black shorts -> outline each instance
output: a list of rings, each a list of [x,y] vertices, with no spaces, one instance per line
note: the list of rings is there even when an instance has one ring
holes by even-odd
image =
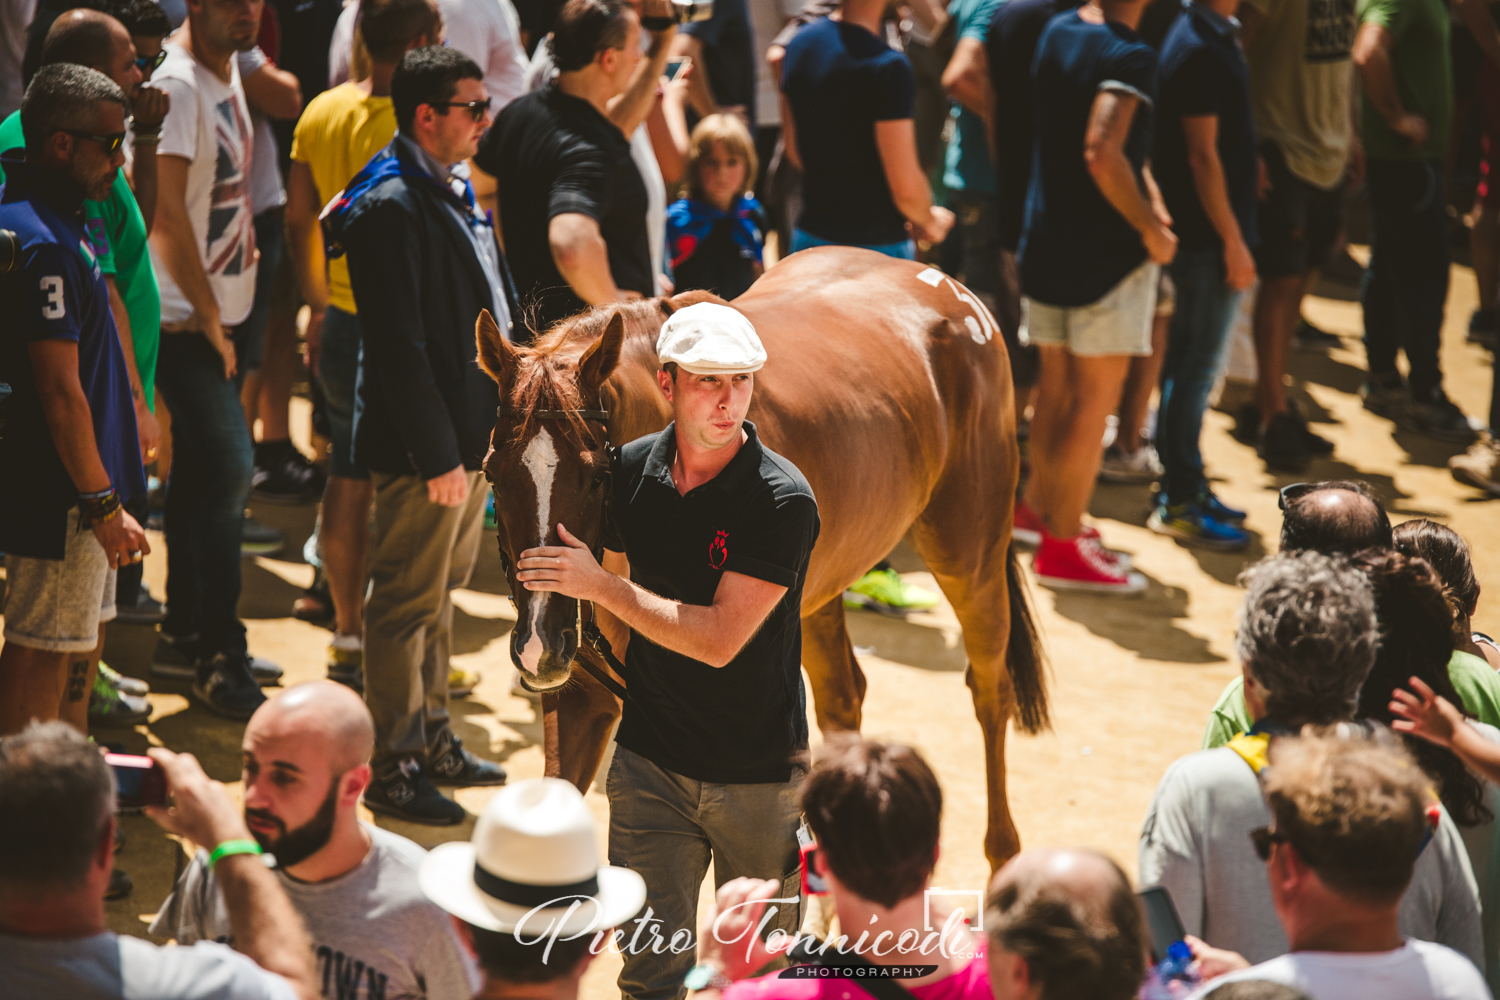
[[[1294,175],[1289,169],[1279,145],[1269,141],[1261,143],[1260,150],[1266,164],[1271,184],[1270,190],[1258,206],[1259,246],[1253,251],[1261,278],[1301,275],[1324,265],[1342,226],[1344,184],[1340,184],[1332,190],[1321,189]]]

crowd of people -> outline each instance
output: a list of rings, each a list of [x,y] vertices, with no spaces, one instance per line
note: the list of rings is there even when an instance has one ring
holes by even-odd
[[[1028,471],[1014,526],[1047,587],[1138,594],[1146,580],[1084,520],[1096,480],[1158,481],[1148,527],[1192,546],[1246,548],[1245,516],[1212,492],[1199,442],[1238,315],[1246,316],[1256,364],[1236,431],[1274,471],[1299,471],[1333,451],[1286,394],[1290,347],[1327,338],[1301,320],[1302,297],[1343,250],[1345,205],[1363,189],[1374,221],[1363,296],[1367,409],[1407,431],[1470,449],[1449,463],[1459,481],[1500,495],[1500,393],[1485,433],[1445,395],[1439,358],[1455,197],[1476,146],[1482,165],[1471,247],[1481,294],[1469,337],[1493,348],[1500,283],[1500,19],[1486,0],[1044,0],[815,0],[791,10],[777,0],[5,0],[0,5],[0,228],[13,257],[0,282],[0,547],[7,565],[0,670],[0,983],[15,997],[501,997],[570,1000],[605,942],[625,955],[619,988],[633,1000],[728,992],[734,1000],[1060,998],[1484,999],[1500,982],[1500,645],[1471,628],[1481,591],[1462,538],[1428,519],[1393,525],[1362,482],[1303,483],[1283,489],[1281,551],[1247,569],[1235,648],[1242,670],[1207,718],[1203,748],[1166,771],[1141,830],[1139,876],[1176,906],[1189,961],[1173,973],[1120,866],[1089,850],[1026,850],[994,873],[984,911],[934,930],[927,893],[937,860],[943,793],[922,756],[902,744],[832,737],[810,758],[799,654],[801,589],[821,522],[808,481],[744,421],[765,349],[742,314],[710,301],[674,310],[656,348],[672,428],[619,448],[602,560],[541,510],[541,544],[518,555],[511,585],[589,600],[630,636],[631,689],[608,779],[610,864],[601,865],[592,813],[571,783],[518,781],[455,735],[448,709],[477,679],[449,662],[454,590],[468,584],[492,509],[484,469],[500,398],[475,325],[487,313],[501,345],[521,345],[589,307],[702,289],[732,300],[784,255],[835,245],[939,264],[968,283],[1003,331]],[[119,868],[116,778],[87,732],[149,719],[148,686],[101,663],[108,621],[158,627],[150,674],[185,681],[202,708],[244,724],[242,808],[186,752],[150,751],[173,803],[145,808],[196,849],[150,927],[174,949],[107,932],[103,902],[133,891]],[[330,627],[326,679],[265,696],[284,672],[250,650],[239,614],[242,554],[276,552],[287,539],[247,515],[248,501],[321,505],[304,557],[318,572],[293,611]],[[500,786],[467,841],[430,851],[360,819],[358,809],[438,827],[470,816],[442,787]],[[903,611],[937,602],[882,563],[852,586],[846,601]],[[702,496],[719,497],[755,553],[710,547],[710,574],[676,550],[708,530]],[[314,462],[291,442],[290,402],[301,351],[326,455]],[[152,526],[168,550],[165,602],[142,583]],[[544,499],[558,460],[545,442],[517,459]],[[798,931],[812,895],[843,937],[813,943]],[[697,892],[712,863],[719,892],[700,924]],[[781,978],[785,963],[831,972]]]

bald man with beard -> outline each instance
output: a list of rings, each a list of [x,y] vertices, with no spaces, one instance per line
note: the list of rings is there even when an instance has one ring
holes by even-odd
[[[410,840],[359,820],[357,806],[370,778],[375,727],[362,698],[338,683],[319,681],[295,686],[261,706],[249,721],[242,742],[245,819],[249,830],[267,853],[274,856],[282,884],[310,931],[323,995],[360,998],[425,997],[429,1000],[469,1000],[482,982],[445,912],[426,899],[417,884],[417,871],[427,851]],[[208,939],[231,944],[229,916],[205,852],[200,851],[184,872],[150,928],[150,933],[186,944]]]

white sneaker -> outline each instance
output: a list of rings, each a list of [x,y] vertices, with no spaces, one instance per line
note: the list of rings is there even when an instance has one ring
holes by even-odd
[[[1160,477],[1164,471],[1154,446],[1147,444],[1133,452],[1127,452],[1117,446],[1110,446],[1105,452],[1098,478],[1103,481],[1112,483],[1133,484],[1149,483]]]

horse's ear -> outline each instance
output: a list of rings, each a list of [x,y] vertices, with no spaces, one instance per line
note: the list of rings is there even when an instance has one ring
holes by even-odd
[[[489,310],[482,310],[476,322],[477,359],[480,366],[503,390],[508,389],[514,379],[518,355],[499,329]]]
[[[592,344],[580,359],[580,381],[583,388],[591,394],[595,394],[614,371],[619,362],[624,336],[624,321],[621,312],[616,312],[607,325],[601,337]]]

